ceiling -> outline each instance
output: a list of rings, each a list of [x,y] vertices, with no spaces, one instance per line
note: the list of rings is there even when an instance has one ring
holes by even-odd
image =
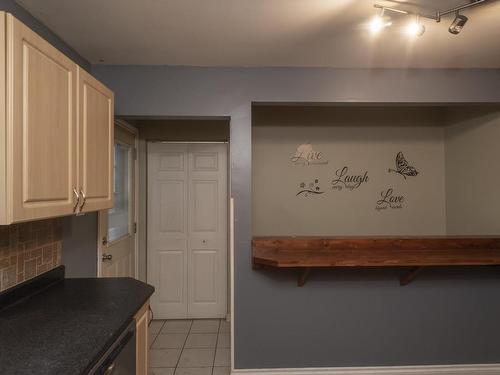
[[[500,32],[500,1],[492,0],[464,12],[469,19],[460,35],[453,35],[446,31],[454,16],[445,17],[441,23],[425,19],[426,33],[421,37],[410,38],[402,33],[403,26],[409,19],[405,16],[393,16],[394,25],[375,37],[367,31],[367,22],[377,13],[373,6],[374,0],[86,0],[18,0],[16,1],[44,23],[93,64],[135,64],[211,66],[320,67],[359,68],[500,68],[500,50],[498,43]],[[431,12],[464,4],[470,0],[411,0],[407,1],[377,1],[382,4],[402,8],[410,7]]]

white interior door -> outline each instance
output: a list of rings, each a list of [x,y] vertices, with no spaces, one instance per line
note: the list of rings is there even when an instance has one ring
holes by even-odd
[[[115,128],[114,155],[114,189],[113,193],[114,205],[112,209],[99,211],[98,276],[103,277],[136,277],[136,239],[135,210],[135,188],[136,162],[135,154],[136,132],[118,124]]]
[[[206,143],[198,144],[148,143],[148,282],[156,287],[156,293],[152,296],[151,305],[155,316],[161,319],[188,318],[217,318],[226,316],[227,278],[227,145]]]

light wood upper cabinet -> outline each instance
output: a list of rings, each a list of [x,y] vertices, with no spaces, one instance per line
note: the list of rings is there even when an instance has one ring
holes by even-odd
[[[10,14],[0,12],[0,84],[0,109],[4,109],[0,118],[0,224],[4,224],[73,214],[81,211],[89,211],[108,208],[112,205],[113,125],[113,94],[106,88],[54,47]],[[83,195],[88,196],[85,204]]]
[[[79,68],[78,73],[79,107],[79,119],[80,151],[79,155],[80,165],[80,189],[82,196],[81,212],[86,212],[113,207],[113,175],[114,137],[113,133],[114,127],[114,97],[113,93],[84,70]]]
[[[77,121],[75,108],[76,98],[76,82],[77,68],[76,64],[23,24],[10,15],[7,16],[7,154],[11,159],[7,159],[7,190],[12,199],[7,201],[7,210],[10,221],[23,221],[40,218],[71,214],[76,203],[73,190],[77,182],[77,145],[76,141]]]

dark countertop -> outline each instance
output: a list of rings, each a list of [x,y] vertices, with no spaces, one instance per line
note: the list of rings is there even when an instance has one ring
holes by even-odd
[[[99,359],[131,321],[136,313],[153,293],[154,287],[130,278],[90,278],[88,279],[65,279],[0,311],[0,375],[12,374],[21,375],[28,374],[45,375],[43,374],[59,375],[86,374]]]

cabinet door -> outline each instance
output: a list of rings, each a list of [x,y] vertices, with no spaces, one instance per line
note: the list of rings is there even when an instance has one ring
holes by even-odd
[[[149,340],[148,336],[149,332],[148,328],[149,303],[146,303],[139,311],[135,316],[136,324],[136,375],[148,375],[148,364]]]
[[[12,178],[9,186],[11,199],[8,209],[11,222],[71,214],[76,203],[73,190],[76,186],[77,160],[76,139],[76,85],[77,65],[55,48],[9,14],[7,19],[8,51],[8,72],[7,76],[8,98],[8,125],[7,152],[12,158],[8,166],[8,176]]]
[[[110,208],[113,204],[113,169],[114,151],[113,147],[114,115],[114,95],[110,90],[86,72],[79,68],[78,72],[79,100],[79,145],[80,149],[79,156],[79,190],[82,194],[81,211],[86,212]]]

